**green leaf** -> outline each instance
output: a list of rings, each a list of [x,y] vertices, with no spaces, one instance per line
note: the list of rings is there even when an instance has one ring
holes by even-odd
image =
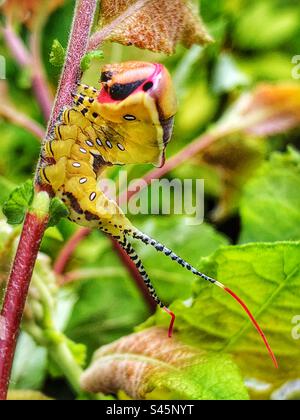
[[[66,217],[69,215],[69,211],[67,207],[59,198],[56,197],[51,200],[50,207],[50,218],[48,223],[48,227],[52,227],[57,225],[61,219]]]
[[[197,266],[200,258],[208,256],[219,248],[228,244],[228,241],[226,237],[214,230],[215,229],[207,224],[192,225],[193,219],[179,216],[163,217],[156,216],[150,219],[143,224],[138,224],[139,229],[168,247],[185,259],[191,264]],[[192,285],[195,279],[193,275],[184,270],[177,264],[168,258],[164,254],[158,253],[153,247],[138,243],[135,247],[145,266],[152,281],[156,288],[159,295],[164,301],[169,302],[179,298],[187,298],[191,295],[192,289]]]
[[[239,246],[225,247],[219,250],[212,256],[203,260],[200,269],[207,274],[217,279],[238,294],[246,303],[262,327],[279,362],[279,370],[274,369],[265,347],[256,331],[245,314],[234,300],[220,289],[199,279],[195,287],[193,297],[185,301],[176,301],[171,307],[177,316],[176,327],[181,338],[198,347],[212,351],[227,352],[234,355],[245,376],[273,383],[277,385],[300,375],[300,368],[297,362],[300,356],[299,343],[292,334],[296,327],[293,321],[300,312],[299,290],[300,286],[300,242],[283,242],[270,244],[262,243]],[[154,320],[156,324],[167,326],[169,320],[162,311],[158,311],[154,319],[150,319],[145,326],[153,325]]]
[[[104,58],[104,54],[103,51],[99,50],[95,50],[97,51],[92,51],[86,54],[82,59],[81,64],[81,68],[82,72],[84,72],[89,69],[93,60],[101,60]]]
[[[247,400],[248,396],[239,371],[228,355],[205,351],[196,349],[181,342],[177,339],[169,340],[166,329],[152,328],[141,332],[130,335],[98,350],[91,365],[81,378],[81,384],[85,390],[92,392],[106,392],[116,393],[121,390],[134,399],[143,399],[160,400],[164,399],[175,400]]]
[[[34,193],[33,185],[31,180],[27,180],[22,186],[16,188],[10,195],[8,201],[4,204],[3,208],[3,212],[7,219],[8,223],[13,225],[16,224],[20,224],[24,221],[25,214],[32,201]]]
[[[50,54],[50,58],[49,60],[52,65],[59,68],[63,67],[65,59],[66,52],[64,48],[61,44],[56,38],[53,42]]]
[[[236,44],[245,49],[268,49],[275,48],[282,45],[290,40],[298,29],[299,15],[299,9],[292,7],[284,7],[275,5],[273,0],[265,0],[262,2],[255,2],[251,5],[248,3],[241,14],[239,14],[239,19],[236,20],[237,24],[234,36]]]
[[[300,188],[300,154],[296,150],[290,149],[287,153],[283,154],[276,153],[272,155],[270,161],[264,164],[253,179],[249,181],[244,190],[240,206],[240,210],[242,222],[242,230],[240,240],[241,243],[267,241],[300,240],[300,196],[299,192]]]
[[[11,380],[11,389],[28,390],[37,390],[41,388],[46,377],[47,365],[47,352],[43,347],[38,347],[30,336],[22,331],[19,339],[14,361]]]

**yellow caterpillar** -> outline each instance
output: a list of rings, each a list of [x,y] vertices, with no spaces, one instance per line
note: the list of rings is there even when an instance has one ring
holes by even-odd
[[[80,83],[77,94],[73,94],[74,106],[64,110],[54,130],[53,137],[45,142],[39,174],[39,183],[48,185],[56,196],[66,203],[70,211],[70,219],[80,225],[100,229],[115,238],[127,253],[138,269],[153,298],[172,318],[169,332],[171,336],[175,316],[159,298],[154,289],[143,265],[128,239],[132,237],[152,246],[194,274],[220,287],[236,299],[244,308],[263,339],[275,363],[276,359],[262,331],[246,306],[232,291],[219,282],[200,272],[163,245],[141,232],[133,226],[115,202],[110,199],[96,186],[102,171],[106,166],[134,163],[150,163],[160,166],[164,164],[166,146],[171,139],[174,117],[177,107],[175,94],[170,75],[163,65],[144,62],[127,62],[127,63],[104,66],[101,76],[101,90]]]

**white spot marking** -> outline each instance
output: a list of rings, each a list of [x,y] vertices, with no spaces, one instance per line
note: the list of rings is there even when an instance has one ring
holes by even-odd
[[[121,151],[125,151],[125,148],[122,144],[118,143],[117,146]]]
[[[96,142],[99,146],[102,146],[103,145],[101,140],[98,138],[97,137]]]
[[[106,144],[111,150],[113,147],[111,142],[107,140],[106,143]]]
[[[136,117],[132,115],[128,114],[123,117],[123,118],[128,121],[132,121],[136,120]]]
[[[87,140],[86,143],[88,146],[93,147],[93,142],[89,140]]]
[[[80,152],[84,153],[85,155],[87,153],[86,149],[82,148],[80,148]]]
[[[91,202],[92,201],[96,198],[96,193],[94,192],[92,193],[91,193],[89,198]]]
[[[79,162],[75,162],[71,165],[73,165],[73,167],[77,168],[81,167],[81,164]]]
[[[81,178],[79,181],[80,184],[83,184],[87,182],[87,178]]]

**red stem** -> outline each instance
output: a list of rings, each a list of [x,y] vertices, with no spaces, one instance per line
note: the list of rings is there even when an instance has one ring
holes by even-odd
[[[97,5],[97,0],[78,0],[77,14],[79,18],[74,20],[72,32],[68,49],[69,53],[65,65],[56,97],[56,105],[51,117],[49,126],[52,128],[56,122],[62,109],[66,106],[71,106],[73,99],[71,95],[76,89],[76,83],[80,80],[81,72],[80,67],[81,61],[87,50],[89,39],[89,35],[93,22],[90,17],[94,15]]]
[[[10,276],[1,313],[0,332],[0,400],[6,399],[13,359],[21,320],[26,300],[32,274],[39,248],[42,237],[47,225],[48,217],[40,219],[34,214],[28,213],[26,217],[24,226]]]
[[[9,380],[20,323],[26,299],[34,265],[46,225],[47,217],[40,221],[36,215],[29,212],[26,217],[17,252],[15,257],[6,292],[0,322],[0,399],[6,399]],[[66,63],[63,72],[58,92],[50,120],[47,133],[49,134],[57,119],[62,108],[67,105],[71,104],[71,93],[75,87],[80,74],[80,62],[86,51],[89,37],[92,26],[97,5],[97,0],[77,0],[72,30],[69,43]]]

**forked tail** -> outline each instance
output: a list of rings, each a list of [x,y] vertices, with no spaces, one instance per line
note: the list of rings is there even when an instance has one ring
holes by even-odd
[[[134,238],[141,241],[147,245],[153,246],[157,251],[163,253],[168,257],[195,275],[200,277],[205,280],[221,288],[233,298],[244,310],[247,314],[249,318],[261,337],[271,357],[275,367],[278,368],[278,364],[274,353],[271,348],[265,335],[258,323],[245,303],[234,292],[218,281],[202,273],[192,266],[187,262],[177,255],[171,250],[162,244],[139,231],[137,231],[131,234]],[[173,326],[175,317],[173,313],[171,313],[165,305],[159,303],[172,317],[171,325],[169,331],[169,336]],[[144,268],[142,268],[142,273],[140,274],[146,273]],[[139,259],[136,252],[134,258]],[[155,290],[151,284],[150,294],[152,289]],[[146,284],[147,284],[147,280],[144,280]],[[148,275],[147,278],[150,282]],[[131,259],[134,259],[129,255]],[[127,249],[132,249],[132,247]],[[157,296],[155,292],[155,296]]]

